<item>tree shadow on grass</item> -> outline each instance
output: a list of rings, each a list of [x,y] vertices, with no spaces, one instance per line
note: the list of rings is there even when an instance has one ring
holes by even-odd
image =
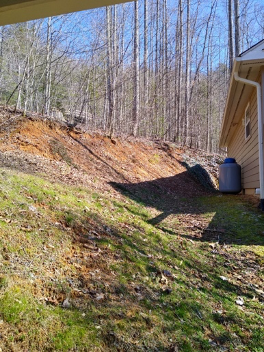
[[[217,242],[229,244],[264,245],[263,227],[264,221],[262,214],[256,209],[250,209],[250,205],[239,196],[233,195],[224,196],[214,189],[213,185],[210,181],[210,177],[206,171],[199,164],[192,167],[187,167],[188,171],[183,172],[174,176],[136,183],[122,183],[110,182],[111,186],[127,197],[147,207],[151,207],[161,212],[154,218],[147,220],[148,223],[161,229],[171,235],[180,235],[183,237],[198,241]],[[191,230],[180,233],[176,229],[164,227],[162,222],[171,215],[184,216],[182,220],[183,224],[187,217],[191,218],[189,229]],[[194,225],[195,219],[200,219],[205,213],[215,213],[207,227]]]
[[[181,173],[174,176],[148,181],[137,183],[122,183],[110,182],[110,185],[115,189],[131,199],[145,206],[155,208],[162,212],[156,217],[148,221],[155,226],[172,214],[187,213],[195,213],[197,210],[194,203],[195,198],[202,196],[209,195],[210,191],[207,190],[186,171],[186,172]]]

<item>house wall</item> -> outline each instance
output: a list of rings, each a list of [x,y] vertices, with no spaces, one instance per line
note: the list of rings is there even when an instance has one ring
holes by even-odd
[[[259,175],[258,138],[258,127],[257,104],[257,94],[255,88],[249,101],[250,105],[250,114],[251,132],[249,140],[245,140],[245,127],[243,122],[244,114],[240,118],[238,125],[228,147],[228,156],[236,159],[237,163],[241,165],[242,179],[242,187],[246,193],[251,194],[249,193],[255,194],[255,189],[260,187]]]

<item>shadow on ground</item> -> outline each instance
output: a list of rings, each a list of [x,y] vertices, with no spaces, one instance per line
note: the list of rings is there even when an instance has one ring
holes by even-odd
[[[109,182],[112,187],[131,199],[146,206],[155,208],[161,212],[161,214],[154,218],[148,221],[155,226],[172,214],[187,213],[196,213],[197,209],[194,203],[194,198],[201,196],[208,195],[211,193],[207,190],[186,171],[186,172],[181,173],[174,176],[137,183],[123,183]]]
[[[224,196],[214,189],[213,185],[210,181],[210,177],[204,168],[199,165],[192,167],[188,167],[186,171],[171,177],[163,178],[137,183],[122,183],[110,182],[111,186],[127,197],[145,206],[153,208],[161,212],[157,216],[148,220],[148,223],[161,229],[171,235],[179,235],[193,240],[224,243],[228,244],[233,243],[251,245],[264,245],[264,237],[262,233],[263,217],[259,211],[251,206],[247,201],[240,196],[232,195]],[[173,215],[179,218],[181,223],[176,227],[167,226],[164,221]],[[208,213],[214,214],[209,222],[200,220]],[[185,231],[180,230],[185,226]]]

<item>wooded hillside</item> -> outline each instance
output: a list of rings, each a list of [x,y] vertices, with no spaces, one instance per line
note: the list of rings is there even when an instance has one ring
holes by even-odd
[[[69,123],[83,123],[90,130],[103,130],[110,134],[128,134],[162,139],[213,152],[218,151],[218,140],[230,73],[233,57],[263,38],[263,29],[264,6],[260,0],[212,0],[208,1],[180,0],[176,1],[164,0],[141,0],[131,3],[15,25],[0,27],[0,102],[26,111],[34,111],[65,120]]]

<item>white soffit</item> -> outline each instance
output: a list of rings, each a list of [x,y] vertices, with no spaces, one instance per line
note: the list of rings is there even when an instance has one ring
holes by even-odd
[[[264,59],[264,40],[262,40],[250,48],[239,55],[240,56],[235,59],[238,61],[244,61],[259,60]]]
[[[112,5],[127,2],[131,0],[0,0],[0,26],[42,18],[64,14],[79,11],[100,7]]]

